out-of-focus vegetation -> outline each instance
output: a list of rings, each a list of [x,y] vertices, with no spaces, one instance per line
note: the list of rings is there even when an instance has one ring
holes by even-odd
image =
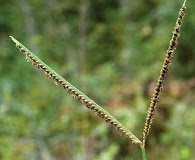
[[[58,87],[41,72],[30,66],[14,46],[8,36],[13,35],[36,54],[45,62],[70,82],[85,93],[117,118],[128,128],[139,137],[142,137],[142,131],[151,95],[164,59],[166,51],[177,16],[180,7],[183,2],[178,0],[150,0],[146,1],[142,0],[135,1],[131,0],[93,0],[70,0],[7,0],[1,2],[0,9],[0,106],[0,159],[7,160],[13,159],[17,160],[26,159],[59,160],[63,159],[70,160],[113,160],[142,159],[139,146],[132,145],[128,140],[100,119],[91,113],[77,101],[69,97],[65,91]],[[164,88],[146,147],[147,157],[151,160],[159,159],[164,160],[192,160],[195,155],[194,151],[195,147],[195,107],[195,51],[194,40],[195,34],[194,30],[195,26],[195,1],[187,1],[187,11],[182,28],[178,47],[175,54],[172,67]]]

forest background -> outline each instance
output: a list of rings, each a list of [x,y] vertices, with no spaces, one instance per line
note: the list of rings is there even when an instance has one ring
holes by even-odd
[[[66,92],[46,78],[44,74],[30,65],[15,47],[9,36],[12,35],[72,84],[82,91],[112,114],[137,136],[141,138],[146,115],[153,89],[160,71],[178,14],[179,9],[184,1],[180,0],[79,0],[8,0],[1,1],[0,10],[0,123],[0,159],[7,160],[13,159],[18,160],[24,159],[59,160],[115,160],[134,160],[141,159],[140,146],[133,145],[127,139],[86,109],[83,105],[68,96]],[[192,160],[195,155],[195,129],[194,125],[195,119],[195,47],[194,42],[195,38],[195,1],[187,1],[187,11],[181,31],[181,35],[177,49],[174,55],[173,63],[164,88],[146,147],[147,157],[151,160],[159,159],[164,160]]]

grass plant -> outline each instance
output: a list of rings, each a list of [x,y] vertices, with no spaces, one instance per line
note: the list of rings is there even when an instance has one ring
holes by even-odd
[[[121,134],[121,135],[125,135],[133,144],[138,144],[140,147],[142,152],[143,160],[146,160],[145,145],[145,143],[149,134],[152,124],[153,119],[155,114],[157,105],[159,101],[160,95],[163,90],[163,85],[168,73],[170,69],[171,63],[173,56],[173,54],[178,44],[178,39],[180,35],[180,30],[181,26],[186,10],[186,5],[185,7],[186,0],[185,0],[179,12],[179,14],[178,19],[177,19],[175,28],[174,28],[172,37],[170,41],[169,45],[163,65],[163,66],[160,72],[160,75],[157,81],[153,96],[152,96],[145,122],[143,132],[143,136],[142,141],[138,138],[122,124],[100,106],[83,93],[67,81],[43,62],[23,45],[13,37],[11,36],[10,36],[13,41],[15,42],[16,46],[26,57],[27,62],[31,62],[33,64],[32,65],[36,66],[44,71],[46,76],[54,80],[54,83],[60,86],[68,91],[69,95],[83,103],[83,105],[87,107],[88,109],[97,114],[97,116],[101,118],[107,123],[108,123],[118,130]]]

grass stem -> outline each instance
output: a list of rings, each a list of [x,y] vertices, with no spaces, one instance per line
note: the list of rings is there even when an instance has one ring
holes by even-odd
[[[146,159],[145,147],[144,146],[140,146],[142,151],[143,160],[147,160]]]

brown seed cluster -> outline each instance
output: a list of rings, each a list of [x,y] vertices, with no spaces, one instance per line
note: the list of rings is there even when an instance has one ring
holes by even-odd
[[[145,141],[149,133],[153,119],[156,109],[157,104],[159,100],[160,95],[163,89],[163,84],[165,79],[166,79],[168,72],[170,69],[171,61],[173,57],[173,53],[175,50],[178,44],[178,39],[180,35],[180,30],[184,15],[185,15],[186,9],[185,4],[185,0],[184,3],[182,7],[179,12],[179,16],[176,22],[176,26],[174,29],[171,41],[170,42],[169,47],[167,51],[166,57],[158,80],[154,91],[153,97],[151,98],[151,102],[149,107],[148,112],[145,123],[143,134],[143,143],[145,143]]]

